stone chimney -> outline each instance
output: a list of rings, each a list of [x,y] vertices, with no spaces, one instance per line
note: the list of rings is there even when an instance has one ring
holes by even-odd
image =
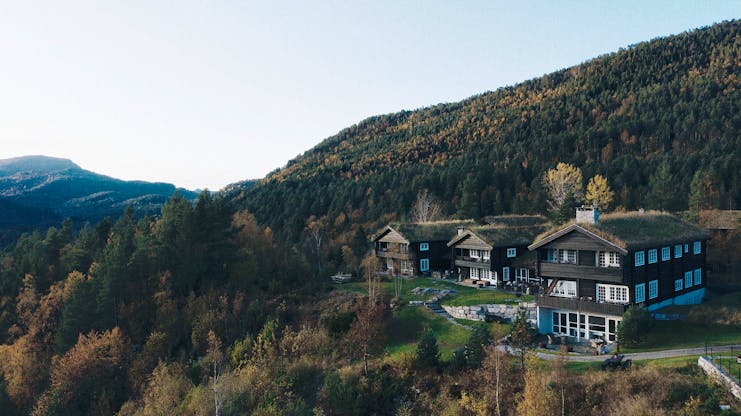
[[[599,211],[597,207],[591,206],[582,206],[576,208],[576,222],[579,223],[597,224],[599,220]]]
[[[465,229],[465,227],[463,226],[458,226],[457,229],[457,235],[459,236],[463,234]]]

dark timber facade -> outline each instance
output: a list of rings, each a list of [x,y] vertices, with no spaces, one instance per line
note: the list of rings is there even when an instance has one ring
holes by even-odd
[[[513,220],[514,216],[507,216],[506,225],[494,224],[464,228],[459,228],[457,235],[446,244],[451,248],[453,261],[451,267],[459,280],[470,280],[475,283],[499,286],[520,283],[530,284],[539,282],[536,272],[536,254],[528,251],[527,246],[537,235],[545,230],[545,225],[546,220],[542,217],[522,217],[521,223],[529,223],[529,225],[521,226]],[[496,221],[498,217],[493,217],[492,221]]]
[[[449,269],[451,261],[450,251],[447,245],[450,236],[455,234],[458,227],[472,225],[470,221],[441,221],[426,223],[401,223],[389,224],[372,237],[374,253],[378,258],[381,273],[387,273],[399,276],[408,276],[429,275],[437,271],[441,272]]]
[[[553,333],[581,339],[601,338],[609,342],[615,340],[617,325],[628,306],[634,304],[642,305],[651,311],[674,304],[695,304],[701,302],[705,292],[706,248],[707,232],[668,214],[660,213],[633,213],[606,215],[598,219],[595,212],[594,221],[571,224],[559,230],[545,235],[528,248],[537,254],[537,273],[544,281],[544,292],[537,297],[539,329],[541,333]]]

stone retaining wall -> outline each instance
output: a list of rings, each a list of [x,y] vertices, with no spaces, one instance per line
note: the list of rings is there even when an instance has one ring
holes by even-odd
[[[704,370],[707,374],[716,380],[721,384],[730,390],[730,391],[737,399],[741,400],[741,386],[731,377],[725,373],[722,369],[717,366],[710,360],[702,356],[698,358],[698,366]]]
[[[442,308],[450,315],[454,318],[477,321],[484,321],[486,314],[495,315],[509,321],[514,320],[519,309],[524,308],[528,311],[528,318],[531,322],[536,320],[536,308],[535,303],[526,303],[524,302],[517,305],[489,304],[470,306],[450,306],[442,305]]]

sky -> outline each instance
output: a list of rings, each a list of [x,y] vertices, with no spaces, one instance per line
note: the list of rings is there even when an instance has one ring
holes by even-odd
[[[0,0],[0,159],[39,154],[71,159],[85,169],[123,179],[169,182],[184,188],[217,190],[232,182],[262,177],[332,135],[371,116],[456,101],[558,70],[639,42],[741,17],[741,1],[451,1],[262,1],[76,1]]]

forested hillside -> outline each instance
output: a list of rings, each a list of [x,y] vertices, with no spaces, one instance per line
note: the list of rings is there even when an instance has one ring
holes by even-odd
[[[262,222],[287,239],[297,239],[310,218],[324,220],[327,226],[347,241],[358,234],[360,223],[371,229],[390,219],[404,219],[418,193],[426,188],[443,202],[446,213],[464,218],[503,213],[544,213],[547,208],[541,182],[542,173],[562,160],[582,168],[586,179],[598,173],[607,177],[616,194],[613,206],[627,209],[652,208],[674,211],[687,209],[691,182],[696,174],[704,177],[706,206],[725,209],[741,207],[741,21],[732,21],[678,35],[642,43],[570,68],[458,102],[369,118],[327,139],[241,194],[240,202]]]

